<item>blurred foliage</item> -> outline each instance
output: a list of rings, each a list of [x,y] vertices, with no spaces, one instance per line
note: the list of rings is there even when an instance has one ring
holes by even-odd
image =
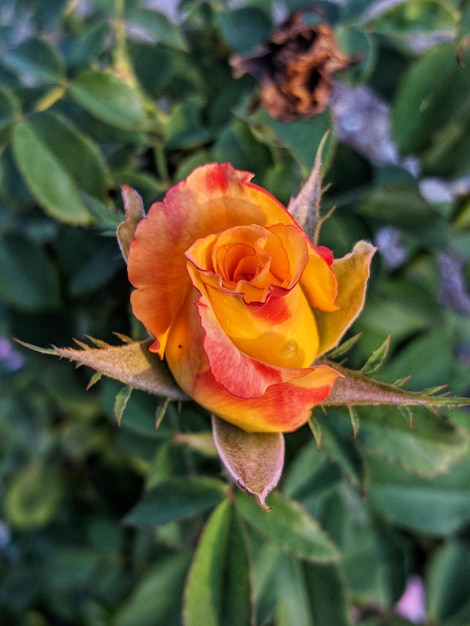
[[[210,445],[208,416],[195,404],[167,405],[140,392],[116,396],[120,385],[104,379],[86,392],[90,372],[22,349],[11,337],[40,345],[64,345],[88,335],[111,341],[113,331],[141,338],[144,332],[130,315],[128,280],[113,233],[123,214],[118,186],[129,183],[150,204],[196,166],[216,159],[256,173],[256,181],[286,203],[305,179],[325,131],[331,131],[326,150],[324,212],[337,207],[322,229],[322,242],[341,256],[361,237],[381,245],[374,267],[366,308],[352,331],[364,333],[348,358],[348,366],[360,368],[390,332],[390,355],[378,375],[389,382],[411,374],[409,389],[449,383],[451,392],[464,395],[470,391],[470,142],[469,2],[432,0],[386,3],[364,0],[318,3],[345,53],[358,56],[357,64],[338,75],[331,107],[317,118],[284,124],[255,108],[257,85],[251,77],[234,78],[228,61],[233,54],[249,53],[268,37],[281,17],[310,4],[302,0],[178,1],[157,3],[143,0],[3,0],[0,10],[0,440],[0,624],[24,626],[150,626],[199,625],[338,626],[349,624],[410,624],[394,610],[412,574],[425,580],[427,625],[457,626],[470,624],[470,496],[469,413],[463,409],[439,416],[416,410],[412,415],[384,408],[359,409],[360,429],[355,439],[347,412],[333,410],[315,415],[323,433],[319,451],[307,427],[288,436],[286,466],[280,489],[267,500],[275,509],[266,515],[245,494],[232,492]],[[165,411],[165,417],[157,431],[154,419]],[[157,7],[172,8],[170,18]],[[120,429],[114,420],[124,412]]]

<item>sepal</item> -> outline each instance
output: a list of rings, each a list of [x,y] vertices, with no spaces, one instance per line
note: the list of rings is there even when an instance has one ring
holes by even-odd
[[[22,342],[20,344],[37,352],[66,358],[80,365],[85,365],[110,378],[120,381],[131,388],[143,390],[150,393],[180,401],[189,399],[174,381],[166,364],[148,350],[149,346],[154,342],[151,338],[143,341],[129,343],[119,346],[112,346],[99,340],[100,347],[93,348],[82,342],[78,342],[82,349],[53,347],[46,349]],[[96,376],[92,376],[92,382],[96,382]]]
[[[279,481],[282,471],[284,459],[284,439],[282,433],[253,433],[247,432],[215,416],[212,416],[212,425],[214,442],[219,456],[227,471],[237,486],[255,498],[261,508],[266,511],[270,510],[265,501],[268,494],[272,491]]]
[[[340,372],[342,376],[337,378],[329,397],[321,405],[325,407],[332,406],[371,406],[385,405],[408,406],[423,406],[431,409],[460,407],[470,405],[470,398],[450,396],[446,393],[436,395],[436,391],[441,391],[444,387],[436,387],[418,392],[410,391],[396,385],[381,382],[370,378],[359,371],[351,370],[332,362],[324,358],[321,362]]]

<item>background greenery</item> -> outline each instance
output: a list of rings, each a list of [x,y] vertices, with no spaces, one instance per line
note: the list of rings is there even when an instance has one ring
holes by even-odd
[[[375,376],[391,381],[413,374],[406,386],[415,389],[448,383],[452,393],[468,395],[470,352],[470,142],[470,59],[467,51],[470,8],[456,0],[383,3],[364,0],[319,3],[345,53],[360,55],[360,63],[339,75],[331,108],[312,120],[284,124],[251,107],[258,87],[252,77],[233,78],[228,59],[234,54],[248,53],[268,36],[281,16],[308,3],[301,0],[189,1],[159,3],[173,10],[173,21],[145,0],[90,0],[86,2],[3,0],[0,10],[0,476],[0,623],[9,626],[166,626],[183,622],[190,626],[223,624],[293,626],[341,626],[349,623],[402,625],[408,623],[394,608],[412,575],[425,581],[427,624],[449,626],[470,625],[470,470],[468,410],[455,410],[448,416],[415,411],[411,430],[409,413],[379,408],[359,410],[360,430],[355,439],[348,415],[336,409],[315,415],[322,429],[322,447],[318,451],[308,427],[286,437],[288,457],[280,489],[267,499],[275,510],[264,515],[247,496],[230,488],[210,444],[208,415],[193,403],[179,407],[135,391],[129,399],[117,383],[104,379],[87,391],[91,373],[43,355],[30,353],[11,341],[13,336],[38,345],[67,345],[88,335],[116,343],[113,331],[139,338],[144,335],[128,309],[130,287],[113,232],[123,216],[119,188],[124,182],[139,190],[147,206],[199,164],[225,160],[255,173],[257,181],[286,203],[298,190],[312,164],[321,137],[331,129],[326,151],[324,211],[337,207],[322,229],[321,242],[343,256],[361,237],[379,243],[366,308],[352,332],[364,333],[348,358],[348,366],[359,368],[391,332],[390,358]],[[167,410],[159,430],[154,429],[155,415]],[[115,423],[126,403],[120,428]]]

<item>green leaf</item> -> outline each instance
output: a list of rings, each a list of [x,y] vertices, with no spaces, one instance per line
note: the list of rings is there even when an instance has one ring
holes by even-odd
[[[190,560],[190,555],[186,552],[181,552],[164,558],[134,586],[131,594],[120,607],[113,622],[114,626],[154,626],[158,624],[176,624],[175,618],[183,588],[184,581]]]
[[[272,25],[265,12],[255,7],[243,7],[241,8],[228,11],[220,11],[217,15],[217,21],[222,35],[234,52],[239,53],[246,53],[252,51],[254,47],[264,42],[269,35],[272,29]]]
[[[361,421],[357,439],[358,444],[393,463],[400,465],[410,471],[425,476],[431,477],[447,472],[454,462],[460,459],[465,452],[467,441],[465,434],[458,431],[446,419],[436,417],[422,408],[413,410],[413,428],[403,419],[399,412],[390,407],[383,407],[360,410]],[[328,415],[328,420],[333,423],[339,418],[334,412]]]
[[[314,441],[309,440],[307,444],[300,449],[290,464],[283,478],[283,492],[292,499],[298,501],[311,510],[310,505],[311,502],[317,502],[320,497],[340,483],[342,477],[336,466],[332,464],[330,460],[323,450],[317,448]]]
[[[161,525],[173,521],[195,516],[213,507],[221,501],[225,495],[226,485],[217,479],[198,477],[200,478],[174,478],[161,481],[149,491],[145,493],[143,497],[124,519],[125,524],[138,526]]]
[[[249,524],[265,537],[275,542],[281,549],[302,559],[315,562],[325,562],[336,561],[339,557],[339,553],[334,545],[317,523],[299,503],[290,499],[278,492],[273,492],[270,497],[270,505],[273,511],[265,512],[250,498],[241,492],[235,495],[235,501],[237,508]]]
[[[0,297],[3,301],[20,310],[37,313],[57,309],[61,302],[58,275],[55,267],[42,248],[33,242],[18,236],[6,236],[0,239],[0,265],[3,269],[0,273]]]
[[[284,439],[282,433],[249,433],[213,415],[212,420],[212,427],[214,442],[220,458],[229,474],[239,487],[254,497],[262,509],[269,510],[265,502],[267,496],[277,484],[281,476],[284,458]]]
[[[60,116],[46,111],[29,116],[28,123],[37,136],[51,152],[72,177],[79,189],[87,193],[98,197],[102,196],[109,181],[106,163],[96,145],[86,136],[77,129],[71,122]]]
[[[29,189],[38,202],[48,214],[62,222],[74,225],[91,223],[91,215],[79,195],[76,183],[61,161],[49,148],[37,133],[34,127],[27,120],[17,124],[14,130],[13,139],[13,148],[16,161]]]
[[[246,626],[254,624],[250,586],[250,565],[244,533],[231,501],[225,500],[215,510],[208,521],[201,536],[189,574],[186,586],[184,602],[183,619],[184,626]]]
[[[65,69],[64,61],[55,48],[42,39],[29,38],[15,48],[8,50],[2,54],[2,63],[14,71],[21,77],[25,75],[32,77],[43,83],[55,83],[60,81],[64,77]]]
[[[467,544],[457,539],[453,539],[439,548],[433,556],[428,570],[426,595],[427,599],[428,616],[434,623],[449,626],[457,626],[461,624],[468,624],[470,619],[470,601],[468,591],[468,582],[470,578],[470,551]]]
[[[16,120],[21,108],[20,104],[13,91],[5,87],[0,87],[0,128],[7,126]]]
[[[246,123],[235,118],[231,123],[221,130],[213,147],[212,153],[214,161],[229,161],[234,167],[248,170],[259,173],[264,164],[269,163],[270,155],[266,147],[258,142],[255,138],[249,127]]]
[[[310,612],[309,600],[302,568],[301,563],[290,555],[282,554],[276,565],[274,581],[276,592],[276,596],[274,611],[274,617],[276,626],[290,626],[294,624],[300,626],[313,626],[314,622]]]
[[[42,527],[49,523],[57,512],[63,495],[63,484],[59,473],[40,458],[33,459],[17,473],[13,480],[6,490],[4,505],[6,517],[10,524],[16,528],[27,529]]]
[[[316,149],[321,143],[324,136],[332,127],[331,112],[328,110],[308,121],[286,123],[274,120],[261,108],[248,120],[259,140],[271,146],[276,145],[283,146],[294,157],[301,167],[305,176],[309,174],[314,166],[316,155]],[[328,165],[332,156],[332,150],[334,143],[334,137],[330,134],[325,144],[323,161],[324,167]]]
[[[74,39],[69,54],[69,63],[74,69],[86,66],[92,60],[97,57],[105,50],[106,42],[109,38],[111,31],[111,26],[106,22],[98,21],[90,25],[78,36]]]
[[[419,153],[429,146],[438,130],[442,127],[461,110],[468,109],[470,94],[468,88],[470,67],[461,68],[455,61],[454,52],[450,43],[445,43],[432,48],[414,63],[402,81],[392,112],[393,135],[401,151],[406,154]],[[436,76],[440,76],[442,80],[436,80]]]
[[[78,75],[69,88],[69,92],[72,98],[89,113],[107,124],[123,130],[136,130],[142,128],[145,124],[146,118],[141,98],[137,91],[110,73],[91,70],[87,70]]]
[[[375,59],[374,41],[363,29],[357,26],[345,26],[341,25],[335,29],[335,36],[337,44],[341,51],[352,59],[356,61],[351,67],[341,72],[337,75],[339,80],[345,81],[352,86],[365,82],[373,67]]]
[[[418,188],[414,186],[401,184],[394,184],[390,183],[371,189],[357,209],[359,213],[367,218],[376,220],[387,225],[393,225],[412,234],[421,241],[437,245],[446,241],[448,234],[448,227],[446,223],[427,201],[421,196]]]
[[[371,455],[368,456],[369,478],[368,500],[375,511],[389,523],[418,532],[434,535],[446,535],[455,532],[470,520],[470,460],[468,455],[450,468],[448,474],[436,477],[431,480],[422,478],[403,469]]]
[[[349,607],[346,592],[345,582],[338,566],[334,564],[303,563],[302,567],[305,580],[305,585],[309,600],[311,618],[313,625],[320,625],[349,626],[350,622],[348,612]]]
[[[33,345],[22,343],[27,347],[38,352],[63,357],[92,368],[104,375],[124,383],[134,388],[178,400],[184,400],[188,398],[174,382],[165,363],[147,349],[154,340],[145,340],[147,341],[130,343],[122,346],[110,346],[99,348],[91,348],[82,343],[82,349],[64,348],[43,349]]]
[[[329,460],[336,464],[347,481],[357,489],[362,490],[364,480],[363,473],[363,461],[359,453],[357,445],[350,439],[351,427],[349,421],[339,422],[330,418],[330,415],[323,415],[319,414],[318,419],[322,429],[322,448],[326,453]]]
[[[202,126],[201,115],[203,101],[198,98],[191,98],[184,102],[176,104],[171,111],[169,118],[164,127],[164,140],[166,148],[171,149],[191,149],[207,142],[210,138],[209,132]]]
[[[143,32],[150,38],[157,42],[178,50],[187,51],[188,47],[182,28],[171,21],[167,16],[160,12],[152,9],[139,8],[130,11],[126,16],[130,23],[138,25]]]

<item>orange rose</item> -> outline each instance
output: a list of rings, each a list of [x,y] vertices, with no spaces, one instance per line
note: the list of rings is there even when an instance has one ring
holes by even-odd
[[[195,170],[188,178],[171,189],[162,202],[155,203],[137,227],[128,258],[129,279],[135,288],[131,296],[133,312],[156,339],[150,349],[166,360],[176,381],[189,396],[220,417],[249,432],[284,432],[296,429],[308,420],[311,408],[327,398],[339,373],[327,365],[314,365],[315,359],[336,345],[362,308],[373,247],[365,242],[358,243],[350,255],[333,262],[333,255],[327,248],[314,246],[288,211],[266,191],[250,182],[252,175],[226,164],[209,164]]]

